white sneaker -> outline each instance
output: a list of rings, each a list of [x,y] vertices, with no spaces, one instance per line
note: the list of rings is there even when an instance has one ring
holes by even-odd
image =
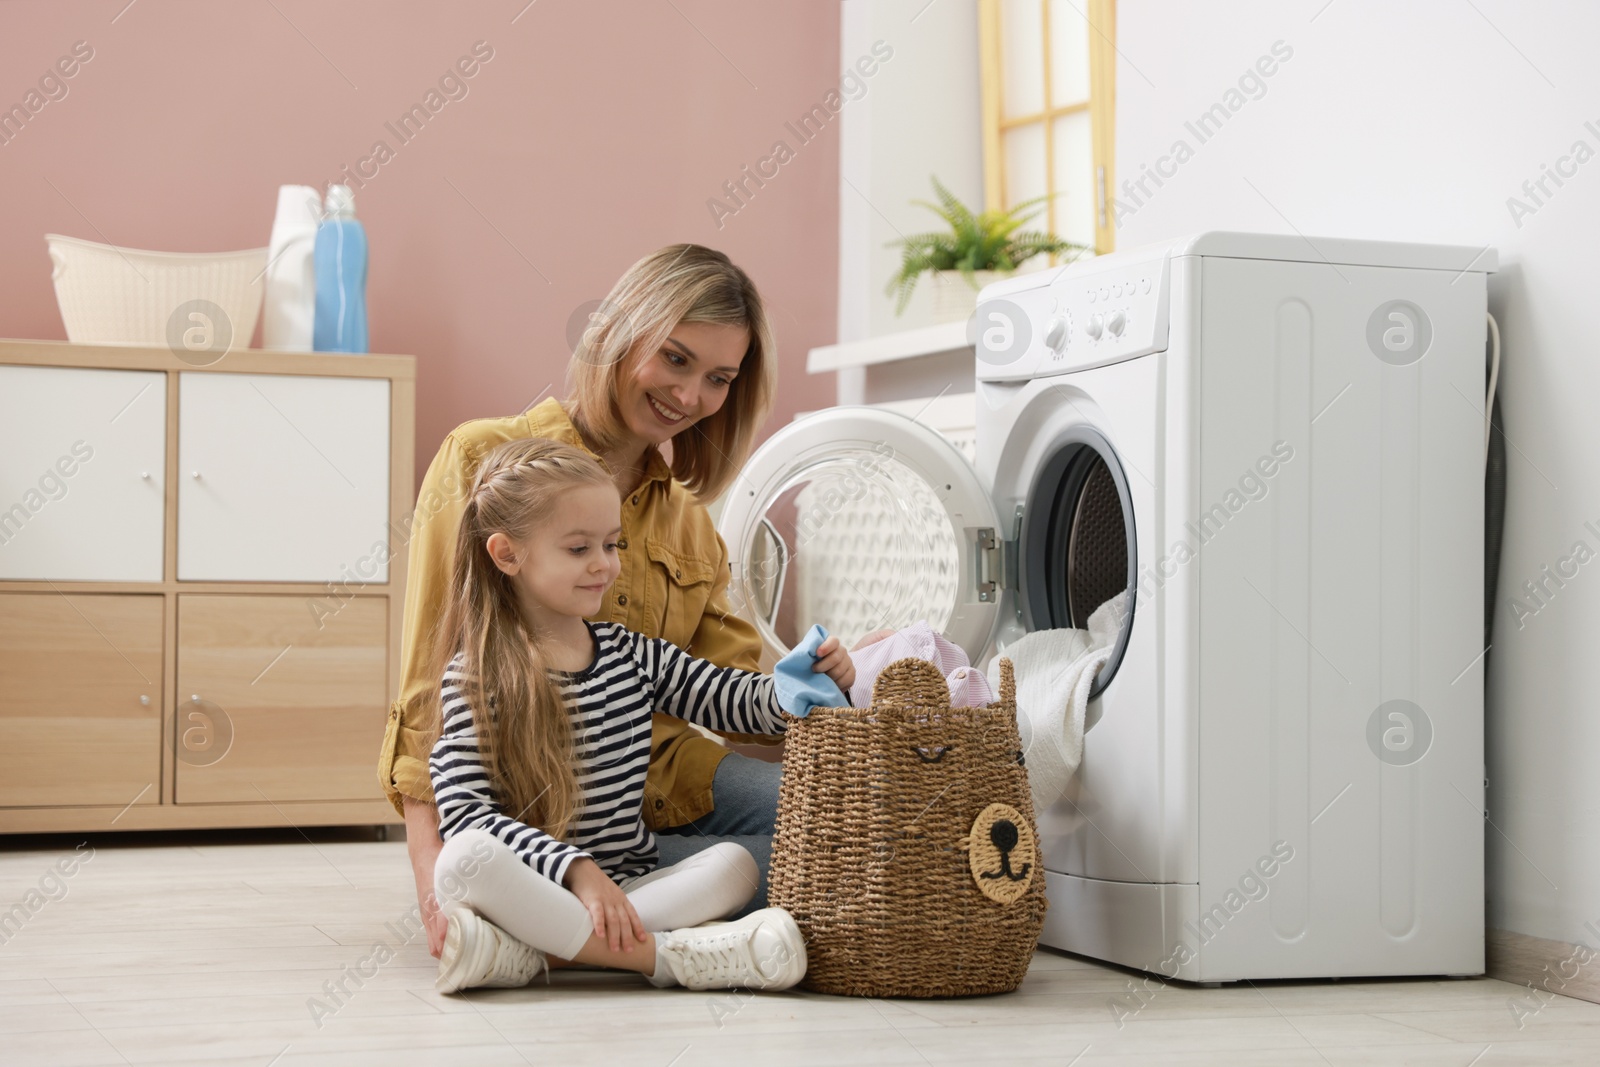
[[[658,962],[663,962],[679,985],[695,990],[740,988],[774,990],[788,989],[803,979],[808,964],[803,936],[790,914],[781,908],[766,908],[735,921],[717,925],[681,929],[657,935]]]
[[[454,907],[447,914],[447,931],[435,984],[439,993],[451,993],[473,987],[518,987],[526,985],[547,967],[545,954],[517,940],[497,926],[465,907]]]

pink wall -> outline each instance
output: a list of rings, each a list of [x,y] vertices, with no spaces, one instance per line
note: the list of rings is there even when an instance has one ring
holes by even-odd
[[[135,247],[187,252],[265,246],[279,183],[325,184],[385,141],[395,153],[355,195],[372,247],[369,290],[372,349],[418,356],[417,477],[447,431],[465,419],[518,411],[543,390],[562,391],[568,317],[585,301],[598,299],[633,260],[666,243],[691,240],[720,248],[752,275],[768,303],[778,340],[782,381],[769,433],[798,411],[831,403],[833,378],[804,374],[805,351],[836,337],[838,120],[804,146],[786,127],[838,85],[838,8],[820,0],[753,4],[727,0],[525,1],[484,3],[156,0],[22,1],[0,4],[0,108],[19,103],[79,40],[94,54],[0,151],[0,336],[62,339],[42,234],[56,232]],[[387,130],[480,40],[494,53],[408,144]],[[796,153],[720,230],[706,203],[743,167],[769,155],[780,138]]]

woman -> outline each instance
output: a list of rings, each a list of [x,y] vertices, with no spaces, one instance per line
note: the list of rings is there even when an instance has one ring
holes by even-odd
[[[762,643],[755,629],[728,604],[728,552],[701,500],[712,500],[736,478],[772,406],[776,382],[776,354],[761,299],[749,277],[718,251],[688,244],[665,247],[634,264],[616,284],[572,356],[567,400],[547,399],[520,415],[469,421],[445,438],[423,481],[413,522],[403,628],[401,693],[390,715],[377,773],[387,795],[404,817],[420,907],[433,956],[440,955],[446,926],[433,893],[434,865],[442,846],[427,766],[431,736],[429,701],[440,681],[432,669],[434,630],[441,615],[465,493],[487,451],[506,440],[543,436],[577,446],[601,459],[622,494],[621,573],[593,621],[615,622],[650,637],[660,637],[720,666],[758,670]],[[690,855],[707,837],[732,838],[750,849],[765,872],[776,810],[780,765],[742,756],[694,732],[684,721],[657,714],[653,721],[644,815],[667,865]],[[832,671],[848,658],[832,637],[821,646],[815,670]],[[658,449],[670,442],[670,465]]]

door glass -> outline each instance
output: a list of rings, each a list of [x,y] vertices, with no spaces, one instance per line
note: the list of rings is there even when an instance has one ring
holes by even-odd
[[[773,497],[744,550],[747,609],[772,644],[786,650],[795,646],[812,624],[820,624],[848,646],[864,634],[880,628],[902,628],[920,620],[941,631],[950,619],[958,589],[959,557],[957,534],[939,497],[920,475],[891,455],[874,453],[830,458],[800,469]]]

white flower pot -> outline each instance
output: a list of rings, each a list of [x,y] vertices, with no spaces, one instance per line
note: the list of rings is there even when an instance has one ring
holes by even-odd
[[[975,312],[979,291],[993,281],[1009,276],[1011,272],[985,270],[974,272],[971,283],[960,270],[933,271],[924,281],[932,287],[932,313],[935,324],[968,320]]]

